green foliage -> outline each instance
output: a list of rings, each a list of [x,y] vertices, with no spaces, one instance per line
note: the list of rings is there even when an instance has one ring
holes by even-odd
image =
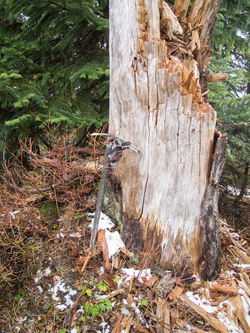
[[[148,300],[144,298],[141,300],[139,300],[138,305],[139,306],[147,306],[148,304]]]
[[[106,292],[109,288],[107,284],[103,281],[100,281],[98,284],[98,289],[101,291]]]
[[[216,26],[213,35],[213,46],[212,44],[214,50],[219,50],[223,56],[227,56],[231,55],[232,50],[236,48],[237,50],[246,54],[249,53],[249,37],[250,25],[249,14],[250,4],[249,0],[223,0],[221,7],[217,16]]]
[[[71,131],[76,128],[82,129],[81,135],[86,129],[99,127],[108,120],[108,82],[109,78],[108,61],[108,0],[76,0],[54,1],[47,0],[41,1],[9,0],[11,1],[0,0],[0,105],[0,137],[5,138],[10,149],[15,146],[17,137],[23,139],[28,136],[39,139],[42,135],[42,129],[48,121],[56,125],[60,124],[58,131]]]
[[[250,25],[249,14],[250,4],[248,0],[243,0],[237,1],[231,0],[223,1],[219,12],[213,36],[212,46],[214,52],[210,66],[211,71],[215,73],[222,72],[228,74],[228,81],[219,83],[210,83],[209,86],[210,91],[209,95],[209,101],[213,106],[217,112],[219,121],[218,128],[224,132],[227,132],[228,136],[227,160],[226,169],[238,175],[238,178],[244,178],[244,171],[245,167],[250,160],[250,94],[250,66],[249,43],[249,31]]]
[[[59,333],[65,333],[66,331],[66,329],[64,328],[60,330]]]
[[[88,297],[92,296],[92,289],[87,289],[86,292],[87,296],[90,296]]]
[[[98,299],[98,304],[91,305],[90,303],[86,302],[84,308],[85,306],[85,310],[86,314],[88,314],[94,317],[96,317],[101,313],[99,312],[104,312],[112,309],[112,304],[110,300],[109,299],[105,299],[101,298],[102,299]]]

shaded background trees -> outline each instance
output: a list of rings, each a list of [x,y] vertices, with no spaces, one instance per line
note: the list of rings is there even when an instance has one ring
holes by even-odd
[[[232,223],[238,223],[238,227],[247,227],[249,222],[249,211],[247,207],[247,202],[240,205],[238,201],[243,198],[246,193],[249,182],[248,172],[250,159],[250,95],[249,84],[250,74],[249,35],[250,28],[249,13],[249,1],[240,1],[228,0],[223,2],[218,15],[212,42],[212,46],[214,53],[211,61],[210,68],[213,72],[224,72],[228,74],[228,81],[214,84],[210,82],[209,87],[210,91],[208,95],[209,101],[213,106],[217,112],[219,121],[217,127],[228,135],[227,160],[221,182],[224,190],[221,195],[220,204],[221,213]],[[235,197],[229,202],[226,195],[231,186],[238,189],[238,191],[233,190]]]
[[[9,150],[15,150],[18,136],[22,139],[27,136],[31,137],[36,141],[42,141],[49,144],[42,135],[43,123],[50,122],[59,126],[59,131],[71,131],[78,127],[78,145],[84,145],[86,130],[100,128],[103,123],[108,121],[108,80],[109,76],[108,63],[108,0],[68,1],[0,1],[0,43],[1,47],[0,72],[0,101],[1,105],[0,122],[0,133],[1,139],[5,138]]]

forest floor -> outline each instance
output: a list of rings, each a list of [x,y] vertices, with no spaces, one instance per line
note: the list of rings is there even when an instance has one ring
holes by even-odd
[[[250,332],[250,233],[247,214],[249,201],[243,205],[245,225],[238,232],[228,224],[224,217],[220,219],[222,247],[221,272],[217,280],[210,282],[201,280],[197,275],[187,278],[183,272],[183,276],[175,276],[173,272],[162,271],[159,267],[148,267],[146,262],[143,269],[138,267],[131,248],[126,248],[120,239],[116,226],[103,214],[101,222],[107,222],[109,230],[101,230],[98,235],[97,246],[89,248],[92,218],[86,213],[94,211],[96,191],[94,195],[87,194],[88,210],[75,210],[69,199],[66,206],[64,199],[55,196],[55,191],[48,192],[42,201],[40,196],[22,196],[16,191],[7,190],[7,185],[1,184],[0,239],[1,266],[0,271],[0,333],[35,332],[53,332],[57,333],[70,332],[130,333],[207,332]],[[237,211],[223,200],[220,205],[230,206],[232,213]],[[111,258],[110,251],[114,253]]]

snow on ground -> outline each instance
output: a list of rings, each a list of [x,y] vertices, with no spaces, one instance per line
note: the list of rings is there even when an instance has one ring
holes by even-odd
[[[107,229],[112,229],[115,225],[107,215],[102,212],[101,211],[100,218],[98,227],[98,231],[101,230],[105,230],[105,237],[108,249],[108,253],[109,259],[121,248],[125,248],[125,246],[122,240],[118,231],[111,232]],[[93,229],[94,221],[94,216],[91,223],[89,226],[92,230]],[[96,214],[94,213],[88,213],[89,216],[93,216]]]
[[[121,239],[120,234],[116,231],[112,233],[108,230],[106,228],[105,233],[105,237],[108,249],[109,260],[114,254],[116,254],[119,249],[121,248],[125,248],[125,246],[122,240]]]
[[[115,225],[107,215],[102,212],[101,211],[98,227],[98,231],[100,230],[109,229],[113,228]],[[95,213],[89,213],[86,215],[91,216],[93,216],[92,222],[89,225],[90,228],[93,229],[94,219]]]
[[[139,279],[137,280],[141,283],[143,283],[144,282],[142,278],[147,278],[145,279],[149,280],[153,277],[151,274],[151,269],[135,270],[137,269],[131,268],[127,268],[129,269],[124,268],[123,267],[122,272],[126,274],[126,276],[125,277],[121,279],[121,281],[123,280],[127,282],[129,282],[134,275],[135,277]]]

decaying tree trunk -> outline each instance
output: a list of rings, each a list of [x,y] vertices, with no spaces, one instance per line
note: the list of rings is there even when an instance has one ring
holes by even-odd
[[[141,261],[144,257],[152,263],[160,264],[162,268],[173,268],[178,272],[198,272],[202,268],[204,278],[211,279],[219,273],[220,249],[218,219],[218,179],[224,164],[226,138],[215,131],[216,119],[216,112],[207,102],[207,83],[212,74],[206,68],[210,60],[212,53],[209,47],[217,13],[221,0],[195,0],[187,18],[187,12],[190,4],[190,0],[176,0],[172,11],[164,0],[127,0],[122,1],[110,0],[110,65],[111,69],[110,98],[110,132],[131,142],[140,150],[140,154],[125,152],[116,172],[121,185],[123,204],[123,237],[132,240],[135,251],[140,249]]]

